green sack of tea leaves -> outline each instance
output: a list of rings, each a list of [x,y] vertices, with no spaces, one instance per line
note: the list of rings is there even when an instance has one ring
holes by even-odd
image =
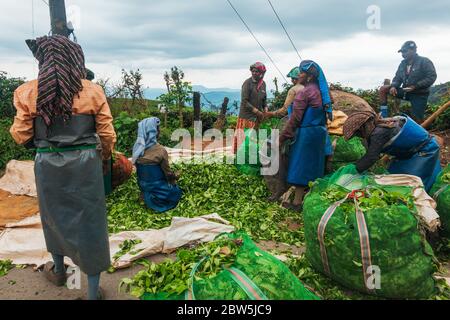
[[[435,292],[435,281],[433,277],[436,267],[432,249],[426,240],[420,224],[411,188],[409,187],[378,185],[371,175],[359,175],[353,164],[340,169],[333,175],[315,182],[304,203],[304,212],[305,237],[307,249],[306,256],[315,268],[348,288],[370,294],[388,298],[427,298]]]
[[[332,143],[335,145],[333,157],[332,162],[333,170],[337,170],[342,167],[355,162],[361,158],[366,152],[361,139],[357,137],[355,137],[347,141],[343,137],[335,136],[331,136]]]
[[[235,160],[235,165],[240,172],[249,175],[260,176],[261,171],[260,150],[263,144],[267,144],[267,139],[271,138],[272,129],[282,130],[285,120],[281,119],[273,118],[267,120],[260,125],[259,129],[244,129],[245,139],[241,145],[238,148]],[[264,135],[260,133],[264,130]]]
[[[308,291],[283,263],[266,252],[259,249],[249,237],[243,232],[219,235],[213,242],[205,244],[193,250],[179,250],[175,261],[167,261],[160,264],[147,263],[147,268],[137,273],[133,279],[123,279],[122,284],[132,294],[144,300],[314,300],[318,299],[315,295]]]
[[[258,134],[258,130],[252,129],[244,129],[245,139],[242,144],[238,148],[235,160],[235,164],[237,168],[241,173],[249,175],[258,176],[260,175],[260,171],[261,165],[259,157],[259,149]]]
[[[432,188],[430,193],[437,202],[437,211],[440,217],[444,234],[450,235],[450,186],[450,165],[446,165],[448,166],[441,172]]]

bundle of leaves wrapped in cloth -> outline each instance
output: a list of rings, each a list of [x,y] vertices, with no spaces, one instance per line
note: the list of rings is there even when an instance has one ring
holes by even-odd
[[[447,166],[441,173],[438,177],[430,193],[437,202],[437,211],[440,217],[442,225],[443,230],[446,235],[450,235],[450,181],[450,165]]]
[[[121,285],[133,295],[145,300],[181,300],[185,299],[190,300],[198,299],[205,300],[276,300],[314,300],[318,299],[315,295],[308,291],[283,263],[266,252],[259,249],[244,232],[220,235],[213,242],[202,245],[194,250],[179,250],[175,261],[168,260],[160,264],[148,263],[146,268],[135,275],[133,279],[123,279]]]
[[[395,186],[378,185],[371,175],[359,175],[353,164],[340,169],[333,175],[316,181],[305,200],[304,210],[305,237],[307,249],[306,255],[314,268],[351,289],[387,298],[427,298],[435,292],[435,281],[432,275],[436,269],[433,252],[422,231],[414,202],[412,188]]]
[[[362,157],[363,157],[366,151],[364,147],[360,138],[356,137],[353,138],[348,141],[343,137],[337,136],[331,136],[332,143],[335,145],[332,163],[333,166],[333,170],[337,170],[342,167],[357,161]]]

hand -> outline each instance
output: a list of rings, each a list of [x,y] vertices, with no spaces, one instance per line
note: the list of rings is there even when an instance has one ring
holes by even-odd
[[[102,162],[103,176],[107,176],[109,172],[110,168],[109,166],[109,162],[112,160],[110,159],[106,160],[103,160]]]
[[[172,185],[175,185],[176,183],[176,177],[174,173],[173,173],[167,176],[167,182]]]
[[[417,88],[414,86],[409,86],[411,87],[407,87],[403,89],[405,92],[411,92],[415,90]]]
[[[272,118],[276,116],[275,112],[264,112],[264,118],[267,119]]]
[[[264,121],[264,113],[260,111],[256,108],[255,109],[254,107],[253,112],[255,115],[257,119],[260,123]]]
[[[398,92],[396,88],[394,87],[392,87],[389,92],[392,96],[397,96]]]

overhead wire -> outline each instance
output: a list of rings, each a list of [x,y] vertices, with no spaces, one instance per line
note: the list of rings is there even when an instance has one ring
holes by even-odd
[[[257,38],[248,25],[231,2],[232,1],[228,0],[227,1],[236,14],[242,22],[249,32],[253,37],[258,44],[269,59],[286,83],[287,82],[288,82],[284,75],[277,66],[276,64],[267,51],[261,43]]]
[[[297,54],[301,61],[303,60],[299,53],[299,52],[295,45],[286,28],[277,12],[274,7],[271,1],[269,0],[268,1],[268,2],[270,5],[280,24],[284,30],[290,42]]]

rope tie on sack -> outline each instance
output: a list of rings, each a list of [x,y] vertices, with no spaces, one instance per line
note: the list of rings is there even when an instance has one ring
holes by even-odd
[[[332,204],[324,213],[318,226],[318,237],[322,262],[325,272],[329,277],[332,274],[325,243],[325,234],[326,228],[331,218],[339,207],[349,199],[353,199],[355,206],[355,212],[358,228],[359,237],[362,262],[363,276],[364,284],[368,293],[374,293],[374,290],[368,287],[368,279],[373,275],[367,272],[372,265],[371,256],[370,239],[366,221],[363,211],[359,208],[358,199],[365,196],[364,190],[355,190],[347,194],[345,198]]]

